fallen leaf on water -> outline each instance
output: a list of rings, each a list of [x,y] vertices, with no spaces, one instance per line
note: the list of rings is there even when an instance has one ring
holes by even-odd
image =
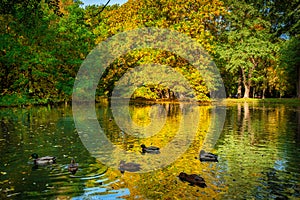
[[[9,182],[8,178],[7,180],[5,180],[1,182],[0,183],[1,184],[3,184]],[[2,190],[2,189],[1,188],[1,190]]]
[[[7,195],[8,198],[14,196],[21,194],[19,193],[15,193]]]
[[[11,188],[7,188],[3,191],[5,192],[9,192],[14,191],[14,187],[9,187]]]

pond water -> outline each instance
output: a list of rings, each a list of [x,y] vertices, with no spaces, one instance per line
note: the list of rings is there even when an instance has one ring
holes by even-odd
[[[120,116],[117,120],[108,104],[96,104],[97,120],[107,139],[118,149],[141,156],[140,144],[161,146],[161,155],[166,155],[163,160],[156,161],[162,166],[151,170],[153,160],[160,159],[159,155],[142,155],[150,162],[140,163],[141,171],[121,173],[117,167],[103,162],[102,157],[113,158],[118,162],[123,159],[116,150],[115,155],[104,155],[108,152],[95,149],[92,153],[83,137],[89,137],[88,128],[84,133],[77,130],[72,115],[72,109],[67,106],[40,106],[24,108],[0,108],[0,150],[2,155],[0,159],[0,199],[156,199],[300,199],[300,106],[280,104],[257,104],[245,103],[229,105],[222,108],[226,116],[216,116],[215,106],[201,105],[186,110],[183,115],[184,106],[180,104],[162,104],[165,110],[165,115],[160,120],[160,115],[147,104],[132,104],[129,108],[130,117],[136,126],[145,127],[150,124],[155,133],[148,137],[138,135],[138,129],[129,134],[128,129],[119,127]],[[181,171],[190,174],[197,174],[204,178],[207,187],[203,188],[180,181],[178,176]],[[29,158],[32,153],[36,153],[40,156],[52,155],[57,157],[56,163],[51,165],[34,167],[33,160]],[[219,162],[200,162],[199,153],[202,147],[218,155]],[[68,168],[71,158],[75,158],[80,167],[75,175],[69,173]],[[184,115],[188,116],[184,123],[194,134],[187,137],[181,137],[186,129],[180,129]],[[163,149],[175,139],[177,145]],[[185,138],[185,142],[179,142],[178,138]],[[180,145],[187,147],[177,151]],[[216,136],[211,140],[207,139],[212,135]],[[154,115],[159,120],[151,120]],[[191,116],[188,112],[195,112]],[[157,131],[154,127],[161,127]]]

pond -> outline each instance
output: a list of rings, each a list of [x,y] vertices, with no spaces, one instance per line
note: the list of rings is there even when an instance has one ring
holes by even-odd
[[[163,103],[157,108],[149,104],[137,103],[128,106],[120,104],[117,110],[127,109],[131,120],[115,113],[107,103],[96,104],[96,114],[101,133],[107,141],[103,142],[98,135],[90,136],[90,127],[85,127],[86,131],[78,130],[78,126],[95,119],[79,119],[75,125],[72,113],[72,108],[68,106],[40,106],[21,108],[0,108],[0,150],[2,155],[0,159],[0,199],[161,199],[300,199],[300,106],[295,106],[283,104],[260,104],[244,103],[222,106],[220,112],[216,111],[216,106],[202,105],[193,106],[171,103]],[[202,188],[182,181],[177,177],[182,172],[189,174],[196,174],[204,178],[207,187]],[[33,152],[41,156],[52,155],[57,157],[55,164],[43,166],[35,166],[30,156]],[[200,162],[199,153],[202,148],[218,155],[218,162]],[[161,148],[161,154],[141,154],[141,144],[156,146]],[[130,172],[130,168],[120,172],[120,166],[115,164],[123,160],[139,165]],[[79,170],[74,174],[68,173],[68,166],[72,157],[79,165]],[[110,143],[113,149],[106,152],[106,143]]]

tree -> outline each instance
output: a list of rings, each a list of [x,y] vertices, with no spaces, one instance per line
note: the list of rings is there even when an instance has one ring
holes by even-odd
[[[296,94],[299,99],[300,97],[300,48],[300,39],[296,37],[293,37],[286,41],[282,44],[281,53],[281,66],[285,72],[289,74],[289,83],[294,84],[296,81],[296,86],[297,92]]]
[[[65,12],[64,16],[60,18],[58,22],[54,28],[57,32],[56,39],[57,41],[53,49],[55,51],[54,55],[57,60],[56,66],[53,72],[57,78],[55,86],[58,90],[60,94],[60,98],[63,99],[70,100],[72,92],[74,81],[78,70],[82,62],[95,45],[94,42],[94,38],[93,34],[86,23],[85,17],[86,15],[86,11],[80,7],[80,2],[74,3],[64,8]]]
[[[123,31],[130,30],[141,27],[156,27],[167,28],[187,34],[199,42],[207,51],[212,52],[214,51],[214,37],[217,33],[218,18],[224,11],[224,9],[221,2],[217,0],[205,2],[199,0],[195,1],[169,1],[165,0],[161,1],[154,1],[144,0],[140,1],[134,0],[130,0],[119,8],[107,13],[107,24],[101,24],[103,34],[98,36],[97,41],[101,41],[111,36]],[[175,68],[185,75],[191,83],[196,91],[198,91],[198,95],[204,97],[208,93],[200,74],[199,74],[188,65],[188,63],[182,61],[182,58],[177,57],[169,53],[156,51],[148,61],[156,61],[162,64],[169,65]],[[114,66],[110,66],[110,74],[107,74],[101,81],[101,86],[105,88],[105,93],[110,95],[110,92],[113,88],[114,82],[120,78],[127,70],[136,66],[136,62],[143,60],[146,61],[143,57],[147,55],[146,51],[133,53],[128,56],[124,56],[117,61]],[[158,87],[154,90],[159,93],[169,93]],[[108,82],[109,78],[107,77],[114,77],[114,81]],[[165,96],[160,94],[157,96]],[[152,90],[153,92],[153,86],[151,86]]]
[[[279,38],[285,38],[281,43],[281,59],[280,57],[281,65],[277,70],[282,71],[279,80],[283,74],[290,77],[285,79],[286,84],[285,87],[291,89],[290,85],[296,85],[296,90],[297,96],[300,97],[300,86],[299,53],[299,48],[297,48],[299,38],[300,28],[300,7],[299,0],[293,0],[289,1],[287,0],[277,1],[270,0],[266,1],[249,1],[258,8],[263,15],[271,24],[271,33],[273,33],[275,40]]]
[[[255,5],[259,6],[260,10],[266,18],[272,25],[272,31],[276,37],[279,37],[285,35],[294,36],[299,35],[300,27],[300,7],[299,0],[281,0],[279,1],[270,0],[266,1],[252,1]]]
[[[47,28],[50,22],[51,17],[51,13],[49,13],[48,4],[41,1],[33,1],[29,0],[27,1],[17,1],[12,5],[7,2],[1,6],[1,10],[5,10],[5,14],[1,15],[3,27],[4,28],[0,31],[4,33],[1,37],[8,41],[1,44],[1,48],[4,55],[1,60],[1,64],[4,68],[6,72],[1,74],[3,79],[6,80],[4,91],[4,93],[12,94],[16,93],[20,95],[36,95],[42,98],[41,93],[43,93],[42,84],[37,84],[36,93],[34,91],[35,80],[44,80],[46,70],[42,69],[39,69],[42,63],[51,60],[51,56],[45,52],[43,48],[45,43],[54,40],[51,37],[51,32]],[[46,18],[46,13],[49,14]],[[44,90],[48,89],[46,86]]]
[[[244,98],[249,98],[252,85],[254,76],[257,72],[259,64],[263,61],[269,59],[275,59],[274,54],[276,51],[276,45],[271,42],[272,35],[269,33],[270,27],[270,23],[263,18],[263,17],[255,7],[243,1],[226,1],[226,5],[228,5],[229,14],[223,17],[222,19],[224,30],[221,37],[218,50],[221,59],[225,60],[226,62],[225,68],[232,73],[237,74],[241,73],[244,90]]]
[[[1,10],[5,10],[5,13],[0,15],[1,23],[1,34],[0,38],[5,41],[0,43],[1,53],[0,66],[1,64],[0,76],[2,84],[0,94],[14,97],[15,102],[22,101],[22,103],[38,102],[43,103],[54,101],[70,100],[74,80],[78,69],[82,61],[94,45],[93,35],[86,25],[84,17],[85,13],[84,9],[80,7],[81,2],[53,0],[47,1],[36,1],[29,0],[25,1],[16,1],[14,5],[8,2],[8,1],[1,5]]]

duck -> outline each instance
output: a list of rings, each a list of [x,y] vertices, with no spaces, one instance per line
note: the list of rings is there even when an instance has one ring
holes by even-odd
[[[72,173],[73,175],[77,172],[78,168],[78,163],[76,163],[74,157],[73,159],[72,157],[71,162],[68,167],[68,171]]]
[[[38,157],[38,154],[37,153],[33,153],[32,155],[31,153],[31,156],[34,160],[34,164],[37,165],[45,165],[52,164],[56,162],[56,157],[52,156],[50,156]]]
[[[159,154],[160,152],[158,147],[152,146],[147,147],[143,144],[141,145],[142,151],[142,153],[148,153],[155,154]]]
[[[129,162],[127,163],[123,160],[120,161],[119,169],[122,174],[126,171],[131,172],[136,172],[141,170],[141,165],[133,162]]]
[[[179,175],[179,179],[184,182],[185,182],[185,181],[190,183],[191,186],[196,185],[203,188],[207,186],[204,179],[201,177],[195,174],[190,174],[190,175],[183,172],[182,171]]]
[[[218,156],[212,153],[206,152],[203,150],[201,150],[200,153],[200,161],[203,162],[218,162]]]

